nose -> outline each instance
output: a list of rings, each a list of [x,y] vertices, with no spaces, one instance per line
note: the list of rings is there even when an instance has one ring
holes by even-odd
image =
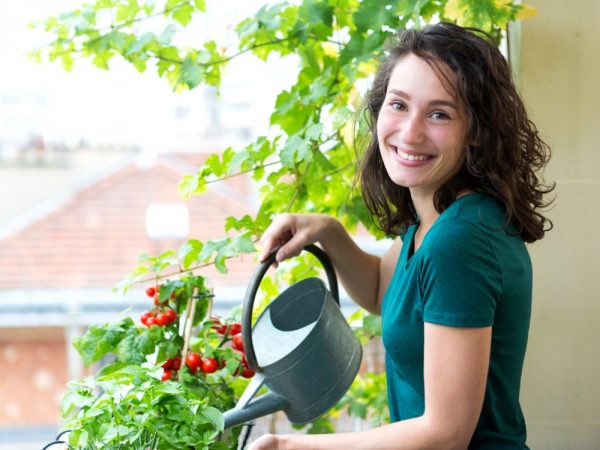
[[[403,124],[401,132],[402,139],[403,143],[409,145],[420,144],[424,142],[425,138],[425,126],[424,119],[417,114],[409,114],[406,118]]]

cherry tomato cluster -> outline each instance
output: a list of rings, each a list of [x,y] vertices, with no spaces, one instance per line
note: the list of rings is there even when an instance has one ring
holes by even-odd
[[[192,373],[196,373],[200,370],[205,373],[212,373],[216,372],[219,368],[219,362],[214,358],[210,357],[202,359],[199,354],[194,352],[190,352],[186,357],[186,364]]]
[[[241,324],[236,322],[228,324],[218,317],[212,316],[210,320],[212,323],[211,328],[231,342],[231,347],[241,354],[241,365],[232,373],[236,376],[240,375],[245,378],[252,378],[256,373],[249,367],[245,356],[241,332]],[[193,375],[200,371],[206,374],[213,373],[225,367],[226,361],[211,357],[201,357],[197,352],[189,352],[185,359],[185,364]],[[163,364],[164,373],[163,371],[162,381],[164,381],[172,379],[181,365],[181,358],[176,358],[173,360],[169,360]]]
[[[241,331],[241,324],[237,322],[234,322],[230,324],[225,323],[222,319],[216,316],[212,316],[210,321],[214,324],[210,327],[215,330],[219,334],[231,338],[231,347],[241,353],[241,368],[242,366],[241,376],[245,378],[250,378],[254,376],[255,372],[248,365],[245,355]],[[240,374],[239,369],[234,372],[234,376]]]
[[[210,327],[222,336],[226,334],[231,337],[237,334],[241,333],[241,323],[235,322],[228,324],[221,319],[220,317],[216,316],[211,316],[210,322],[211,321],[213,325]]]
[[[144,312],[140,317],[141,323],[148,327],[153,325],[164,326],[171,324],[177,320],[177,314],[175,310],[170,308],[164,307],[162,306],[166,305],[167,301],[160,302],[159,287],[148,287],[146,290],[146,295],[154,299],[154,303],[157,307],[149,311]]]
[[[169,359],[161,365],[164,370],[161,379],[162,382],[172,379],[177,372],[181,367],[181,357],[174,357],[176,358]]]
[[[171,358],[162,364],[163,372],[161,380],[165,381],[174,379],[181,368],[183,363],[193,375],[201,371],[207,375],[225,367],[226,359],[218,359],[212,356],[204,357],[193,351],[187,353],[183,361],[180,357]],[[244,378],[251,378],[256,374],[248,365],[245,355],[240,322],[228,323],[218,316],[212,316],[210,320],[210,328],[223,337],[220,346],[229,342],[232,349],[240,353],[241,357],[241,363],[233,373],[234,377],[240,375]],[[142,314],[140,318],[141,322],[148,327],[153,325],[164,326],[174,322],[177,318],[176,311],[166,306],[169,300],[160,302],[160,286],[146,288],[146,295],[154,299],[155,308]]]
[[[150,311],[144,312],[140,317],[140,322],[148,327],[153,325],[164,326],[171,324],[177,320],[177,315],[176,311],[170,308],[166,308],[162,309],[158,308],[155,308]]]

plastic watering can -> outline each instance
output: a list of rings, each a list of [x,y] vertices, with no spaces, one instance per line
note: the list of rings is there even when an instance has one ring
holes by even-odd
[[[224,413],[225,428],[229,428],[247,421],[282,410],[293,424],[302,424],[315,420],[337,404],[352,383],[360,366],[362,355],[362,348],[340,310],[337,281],[334,269],[328,257],[318,246],[310,245],[303,248],[317,257],[326,270],[330,291],[322,280],[314,277],[305,279],[289,287],[267,306],[252,328],[251,323],[254,300],[261,281],[270,265],[274,262],[276,251],[272,252],[268,259],[257,268],[248,287],[243,304],[242,323],[242,336],[247,363],[256,373],[234,408]],[[264,386],[271,392],[255,397],[257,392]]]

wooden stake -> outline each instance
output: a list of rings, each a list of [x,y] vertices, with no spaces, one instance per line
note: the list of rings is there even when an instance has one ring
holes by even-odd
[[[194,288],[192,295],[187,301],[186,305],[186,309],[185,318],[183,324],[183,329],[184,345],[182,350],[181,361],[181,366],[185,365],[186,361],[186,358],[189,346],[189,342],[193,325],[193,320],[195,312],[197,300],[196,298],[198,289]],[[181,368],[180,370],[178,379],[181,381],[182,373]]]

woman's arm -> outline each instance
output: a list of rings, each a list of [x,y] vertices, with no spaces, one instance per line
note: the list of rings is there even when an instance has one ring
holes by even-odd
[[[356,244],[339,221],[327,215],[313,214],[282,214],[276,218],[266,231],[261,239],[261,243],[263,247],[259,260],[263,262],[275,247],[281,246],[276,255],[276,262],[298,255],[304,246],[318,241],[330,258],[342,285],[355,302],[370,312],[379,314],[382,296],[392,276],[401,246],[401,240],[398,238],[382,258],[372,255],[361,250]]]
[[[425,334],[424,378],[425,384],[425,413],[420,417],[398,422],[363,432],[322,435],[288,435],[276,436],[268,435],[260,438],[250,446],[248,450],[336,450],[342,448],[346,450],[407,450],[411,449],[428,450],[461,450],[467,448],[479,418],[483,402],[488,369],[491,341],[491,327],[479,328],[457,328],[425,323]]]

